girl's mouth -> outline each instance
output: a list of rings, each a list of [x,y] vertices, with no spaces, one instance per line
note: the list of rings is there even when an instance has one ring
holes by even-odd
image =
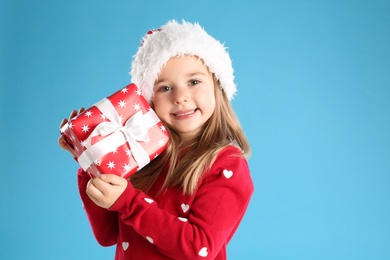
[[[193,115],[198,109],[197,108],[193,110],[179,111],[175,113],[173,113],[173,116],[178,117],[188,117]]]

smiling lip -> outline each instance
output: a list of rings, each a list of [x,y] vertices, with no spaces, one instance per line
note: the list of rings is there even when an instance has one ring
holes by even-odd
[[[174,113],[171,114],[176,118],[180,118],[183,119],[188,118],[194,115],[197,110],[198,109],[191,109],[193,110],[188,110],[178,111]]]

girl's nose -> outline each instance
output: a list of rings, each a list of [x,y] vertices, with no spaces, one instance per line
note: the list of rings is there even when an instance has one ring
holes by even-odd
[[[188,91],[181,89],[176,89],[174,97],[174,102],[175,104],[179,104],[187,102],[189,98],[188,93]]]

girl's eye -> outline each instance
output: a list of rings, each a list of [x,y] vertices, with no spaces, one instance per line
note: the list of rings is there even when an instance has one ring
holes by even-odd
[[[202,82],[196,79],[193,80],[190,80],[189,83],[189,85],[196,85]]]
[[[166,92],[171,90],[171,87],[169,86],[162,86],[158,88],[158,91],[162,92]]]

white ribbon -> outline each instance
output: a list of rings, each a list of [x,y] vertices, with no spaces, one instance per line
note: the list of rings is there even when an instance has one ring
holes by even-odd
[[[149,156],[143,148],[138,142],[145,142],[148,138],[148,129],[160,121],[154,111],[152,110],[144,114],[140,111],[131,116],[126,122],[124,126],[122,126],[120,117],[115,108],[109,100],[105,98],[93,106],[97,107],[110,122],[103,122],[96,126],[84,143],[86,150],[78,157],[78,161],[81,167],[86,171],[90,166],[93,163],[109,152],[113,151],[118,147],[128,142],[132,154],[139,168],[143,167],[150,162]],[[93,145],[91,145],[91,138],[98,135],[106,137]]]

